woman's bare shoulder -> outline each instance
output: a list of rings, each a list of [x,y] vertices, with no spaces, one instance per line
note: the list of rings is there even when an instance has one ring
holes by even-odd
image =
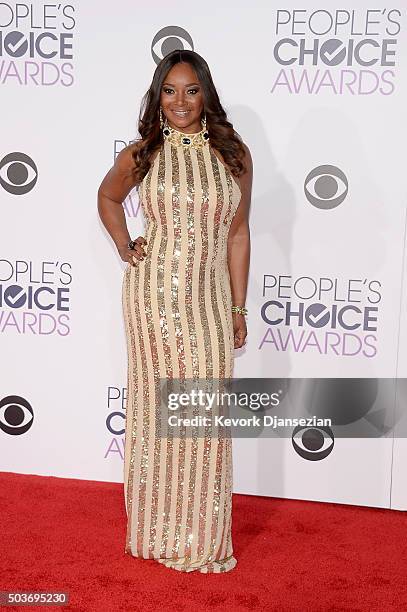
[[[122,174],[127,174],[133,171],[135,166],[135,161],[134,156],[137,151],[142,145],[142,141],[136,141],[131,143],[121,150],[116,157],[115,162],[115,166],[116,170]]]
[[[247,144],[242,140],[242,145],[244,150],[244,154],[243,161],[247,172],[251,173],[253,169],[253,162],[251,153],[249,148]]]
[[[142,140],[138,140],[131,143],[124,148],[120,152],[117,156],[115,161],[115,165],[118,171],[125,174],[130,171],[134,171],[136,160],[135,158],[138,150],[142,148],[144,144]],[[159,145],[150,153],[149,159],[150,163],[153,163],[158,155],[161,149]]]

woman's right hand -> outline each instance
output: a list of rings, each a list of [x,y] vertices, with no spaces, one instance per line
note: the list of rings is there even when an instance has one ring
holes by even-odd
[[[119,253],[122,260],[134,266],[136,265],[134,258],[140,261],[144,260],[146,253],[142,245],[147,245],[147,240],[143,236],[139,236],[135,241],[134,249],[129,249],[127,245],[123,247],[119,248]]]

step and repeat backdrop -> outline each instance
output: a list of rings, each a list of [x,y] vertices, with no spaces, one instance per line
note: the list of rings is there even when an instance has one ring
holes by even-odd
[[[2,348],[2,373],[0,385],[0,470],[12,472],[122,482],[127,362],[121,296],[124,265],[97,214],[97,188],[121,149],[136,138],[140,103],[160,59],[174,48],[194,49],[206,59],[227,114],[251,151],[255,170],[250,218],[252,249],[247,305],[248,342],[244,348],[235,352],[235,377],[273,379],[282,403],[310,415],[323,412],[334,416],[332,427],[305,426],[234,439],[234,492],[364,505],[406,510],[407,298],[406,216],[407,212],[406,136],[407,70],[407,12],[404,3],[338,3],[217,2],[210,0],[195,15],[186,1],[148,3],[120,0],[112,4],[74,2],[0,2],[0,81],[1,103],[0,173],[1,238],[0,265],[0,336]],[[144,226],[136,189],[123,204],[131,236],[143,235]]]

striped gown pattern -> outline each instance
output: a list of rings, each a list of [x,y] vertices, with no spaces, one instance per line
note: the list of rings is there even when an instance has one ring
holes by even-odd
[[[165,140],[139,188],[140,204],[146,224],[146,257],[135,266],[127,265],[123,280],[123,308],[128,350],[128,388],[125,429],[124,490],[127,519],[125,552],[135,557],[154,559],[168,567],[187,572],[217,573],[232,570],[238,562],[234,556],[231,535],[232,513],[232,441],[230,437],[214,436],[191,438],[160,436],[157,409],[160,379],[221,379],[233,376],[234,349],[230,279],[227,262],[227,238],[231,222],[240,202],[241,192],[235,179],[207,142],[203,146],[187,148]]]

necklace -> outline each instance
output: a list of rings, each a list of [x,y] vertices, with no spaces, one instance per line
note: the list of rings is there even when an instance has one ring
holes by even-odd
[[[205,126],[200,132],[191,134],[187,134],[170,127],[167,122],[163,129],[163,133],[164,139],[177,146],[181,146],[185,148],[191,148],[189,147],[198,148],[203,147],[209,140],[209,135],[207,130]]]

